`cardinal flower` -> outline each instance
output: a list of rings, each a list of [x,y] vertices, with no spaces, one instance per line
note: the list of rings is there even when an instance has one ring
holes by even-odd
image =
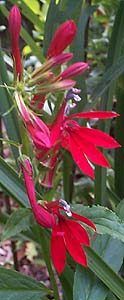
[[[70,254],[76,262],[86,267],[87,265],[87,259],[86,255],[82,246],[90,246],[90,239],[88,234],[86,230],[79,222],[86,224],[94,230],[96,230],[94,223],[87,218],[79,215],[71,211],[69,206],[66,201],[62,199],[55,201],[49,203],[45,201],[40,204],[36,201],[36,197],[31,164],[28,158],[23,158],[23,161],[21,158],[21,166],[24,178],[26,188],[28,196],[32,209],[35,218],[38,224],[39,224],[43,227],[47,228],[51,228],[52,232],[50,247],[52,261],[56,270],[60,273],[62,272],[65,266],[66,260],[66,248]]]
[[[58,145],[58,152],[61,147],[70,152],[74,160],[81,170],[92,178],[94,178],[94,173],[92,163],[105,167],[110,167],[110,165],[106,158],[97,147],[101,147],[106,149],[111,148],[115,148],[120,147],[116,140],[107,134],[97,129],[91,128],[84,126],[80,126],[74,119],[80,119],[84,118],[89,119],[89,118],[94,119],[98,118],[99,119],[103,119],[116,117],[119,115],[114,112],[98,111],[86,112],[82,112],[68,116],[65,114],[66,108],[66,101],[64,101],[51,127],[50,140],[51,144],[53,147],[53,154],[54,152],[54,146]]]
[[[14,61],[15,66],[16,76],[17,78],[21,79],[22,71],[22,66],[20,53],[19,46],[19,41],[21,26],[21,15],[19,10],[17,6],[15,4],[11,9],[9,15],[9,27],[11,42],[12,49],[12,53]]]

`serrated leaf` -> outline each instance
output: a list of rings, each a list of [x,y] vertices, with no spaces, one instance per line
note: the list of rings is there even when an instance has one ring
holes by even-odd
[[[5,300],[33,300],[31,299],[35,300],[44,299],[44,297],[49,291],[43,284],[38,282],[33,279],[23,275],[18,272],[10,270],[7,270],[1,267],[0,268],[0,299]]]
[[[26,230],[31,226],[32,222],[32,217],[31,210],[26,208],[19,208],[11,214],[5,226],[4,231],[2,235],[2,241],[5,240],[9,239],[17,235],[21,232]]]
[[[74,207],[73,205],[73,210],[81,215],[83,215],[87,217],[92,220],[95,224],[97,229],[97,233],[102,234],[107,234],[113,237],[114,238],[116,238],[123,242],[124,242],[124,222],[121,222],[121,221],[117,215],[112,211],[107,208],[100,206],[93,206],[92,208],[80,205],[75,205]]]

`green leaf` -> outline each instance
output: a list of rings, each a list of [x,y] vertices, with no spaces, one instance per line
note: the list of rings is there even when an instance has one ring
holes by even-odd
[[[77,33],[73,43],[71,47],[72,51],[74,54],[74,59],[72,59],[76,62],[77,61],[81,61],[85,59],[85,55],[86,51],[85,47],[87,46],[85,45],[86,39],[86,30],[88,23],[89,18],[97,8],[96,6],[92,6],[89,4],[85,4],[81,9],[77,26]],[[81,75],[76,77],[76,81],[77,81],[76,85],[81,91],[80,95],[82,100],[84,100],[79,103],[78,104],[78,111],[82,111],[84,107],[87,102],[87,93],[86,84],[85,79],[86,81],[86,75],[84,74]]]
[[[16,142],[21,143],[20,133],[19,129],[18,116],[16,111],[15,108],[10,112],[11,108],[13,105],[12,97],[10,93],[8,92],[7,88],[0,87],[0,107],[1,115],[5,125],[9,139],[10,139]],[[2,71],[0,74],[0,85],[6,84],[8,87],[10,84],[7,72],[3,58],[3,54],[1,50],[0,53],[0,68]],[[12,150],[15,157],[17,159],[18,154],[18,150],[14,147],[12,145]],[[8,111],[9,113],[7,113]]]
[[[121,277],[118,276],[108,265],[93,249],[89,247],[85,247],[85,251],[88,257],[88,265],[91,271],[93,271],[97,276],[112,292],[121,300],[123,300],[124,292],[124,282]]]
[[[21,178],[19,178],[18,174],[11,168],[9,164],[6,163],[2,157],[0,157],[0,186],[6,191],[9,196],[11,196],[22,206],[30,207],[29,202],[24,186],[23,182]]]
[[[95,102],[96,101],[97,101],[100,96],[106,91],[113,81],[117,79],[124,71],[124,55],[120,56],[116,62],[105,71],[103,75],[101,80],[99,82],[95,87],[91,95],[91,98],[94,106]],[[90,105],[86,105],[85,109],[88,109],[88,106]]]
[[[124,199],[121,201],[120,202],[117,206],[116,211],[116,213],[119,217],[121,221],[124,221]]]
[[[80,300],[78,299],[85,300],[104,300],[106,297],[108,293],[108,289],[99,279],[95,277],[93,273],[87,269],[80,267],[82,266],[77,266],[77,267],[74,279],[74,300]],[[97,236],[92,242],[93,247],[96,251],[101,257],[103,259],[107,262],[109,266],[111,266],[114,271],[119,271],[123,261],[123,257],[124,245],[123,243],[112,238],[106,235],[97,235]],[[117,257],[117,253],[118,251],[118,255]]]
[[[97,233],[102,234],[107,234],[113,237],[114,238],[116,238],[123,242],[124,242],[124,222],[121,222],[121,221],[117,215],[112,211],[107,208],[100,206],[93,206],[92,208],[80,205],[75,205],[74,207],[73,205],[73,210],[81,215],[83,215],[87,217],[92,220],[95,224],[97,229]]]
[[[73,287],[74,275],[73,271],[67,263],[66,265],[63,272],[60,277],[60,279],[64,292],[64,300],[68,300],[73,298],[72,292],[73,294],[72,287]]]
[[[119,115],[119,116],[116,121],[115,132],[115,137],[119,143],[119,144],[123,146],[115,150],[115,190],[118,197],[120,197],[120,199],[123,199],[124,197],[124,186],[123,182],[124,174],[124,146],[123,148],[124,140],[124,134],[123,130],[124,124],[124,72],[118,79],[116,85],[116,97],[117,101],[116,106],[116,110]]]
[[[23,231],[27,230],[31,226],[33,221],[32,218],[31,210],[29,209],[23,208],[19,208],[12,213],[8,219],[8,220],[4,228],[4,230],[2,236],[2,241],[5,240],[10,239],[15,236],[22,232]]]
[[[118,76],[124,72],[121,69],[121,64],[120,67],[120,71],[119,68],[119,63],[121,63],[121,58],[124,36],[124,5],[123,0],[119,0],[121,1],[118,1],[118,7],[117,12],[114,23],[111,37],[109,45],[107,61],[106,65],[106,69],[107,69],[104,73],[101,82],[96,87],[92,95],[93,106],[95,101],[96,103],[98,98],[101,94],[102,95],[101,104],[101,110],[107,110],[111,111],[113,108],[113,98],[115,94],[115,86],[116,82],[115,81],[118,77]],[[108,201],[107,200],[106,180],[107,170],[100,167],[101,166],[96,166],[95,169],[96,169],[95,176],[96,180],[95,181],[95,195],[96,203],[103,204],[101,205],[106,205]],[[107,122],[101,121],[100,124],[99,129],[107,133],[109,133],[111,124],[111,120],[107,120]],[[122,65],[124,60],[124,56],[122,56]],[[104,149],[103,154],[107,153]],[[107,81],[109,80],[110,82]],[[123,162],[122,165],[123,167]],[[100,186],[99,184],[100,181]],[[105,203],[104,201],[105,198]]]
[[[88,20],[91,15],[96,11],[97,7],[98,6],[92,6],[88,4],[87,4],[83,6],[81,10],[77,26],[77,33],[72,47],[75,57],[74,59],[77,61],[81,61],[84,60],[85,53],[86,49],[84,49],[85,45],[85,33]]]
[[[111,237],[108,235],[96,235],[96,238],[91,241],[92,246],[95,251],[100,255],[102,259],[104,259],[107,264],[116,272],[118,272],[123,262],[124,250],[124,243],[116,239]],[[117,254],[118,252],[118,256]]]
[[[108,291],[107,287],[105,287],[98,279],[97,281],[94,275],[90,270],[82,268],[82,267],[78,265],[76,269],[75,275],[74,278],[74,285],[73,296],[73,300],[104,300],[107,295]]]
[[[38,282],[33,279],[23,275],[15,271],[9,270],[3,269],[5,268],[0,267],[0,299],[5,300],[30,300],[35,300],[44,299],[45,295],[49,293],[50,292],[43,284]]]
[[[114,296],[112,292],[109,292],[108,296],[107,296],[106,300],[118,300],[118,299],[115,295]]]

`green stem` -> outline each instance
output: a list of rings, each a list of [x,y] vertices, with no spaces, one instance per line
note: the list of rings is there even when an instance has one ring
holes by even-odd
[[[20,128],[22,143],[23,147],[22,150],[23,154],[28,155],[26,156],[30,156],[31,150],[31,144],[30,144],[27,131],[24,126],[21,120],[20,121]]]
[[[54,296],[55,300],[59,300],[60,299],[59,296],[58,289],[55,279],[53,271],[51,264],[50,256],[49,254],[49,250],[48,241],[46,237],[45,231],[44,229],[40,227],[39,230],[40,237],[40,241],[43,253],[47,268],[49,273],[50,279],[52,286],[54,294]]]
[[[117,196],[121,199],[123,199],[124,197],[124,185],[123,181],[124,175],[124,135],[123,131],[124,125],[124,74],[121,74],[123,75],[119,77],[117,83],[116,92],[116,96],[117,100],[116,107],[117,113],[121,114],[120,115],[117,119],[116,121],[115,132],[115,137],[122,147],[115,150],[115,188]]]
[[[65,152],[63,156],[63,181],[64,195],[64,199],[69,202],[71,203],[72,201],[74,186],[73,177],[74,179],[74,164],[72,159],[70,155],[68,154],[70,153]]]

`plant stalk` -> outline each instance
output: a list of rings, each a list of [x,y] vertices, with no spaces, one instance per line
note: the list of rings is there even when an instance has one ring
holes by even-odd
[[[45,230],[41,227],[39,227],[39,229],[40,241],[43,253],[47,268],[49,273],[50,279],[52,286],[54,294],[54,299],[56,300],[60,300],[59,295],[58,289],[55,279],[52,267],[50,258],[49,249],[48,241],[45,234]]]

